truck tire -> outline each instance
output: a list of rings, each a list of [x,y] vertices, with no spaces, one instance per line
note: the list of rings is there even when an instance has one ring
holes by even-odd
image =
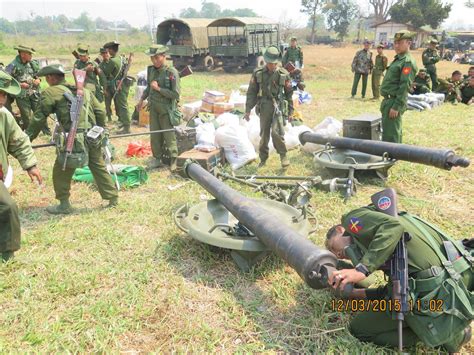
[[[204,70],[209,71],[209,72],[215,69],[215,64],[214,59],[212,56],[208,55],[203,59],[203,64]]]

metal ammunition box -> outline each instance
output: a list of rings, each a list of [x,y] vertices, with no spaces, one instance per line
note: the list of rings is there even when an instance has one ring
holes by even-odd
[[[360,116],[354,117],[343,120],[343,137],[350,138],[362,139],[371,140],[375,140],[380,141],[382,137],[381,119],[379,116],[371,115],[362,115]]]

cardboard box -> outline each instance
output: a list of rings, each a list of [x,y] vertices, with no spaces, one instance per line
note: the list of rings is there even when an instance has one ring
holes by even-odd
[[[212,113],[214,109],[214,104],[203,99],[202,102],[200,111],[207,112]]]
[[[203,101],[205,101],[212,104],[219,102],[225,102],[226,100],[225,94],[221,92],[212,90],[209,90],[205,92],[204,96]]]
[[[149,127],[150,121],[150,112],[144,107],[139,113],[139,118],[138,125],[142,127]]]
[[[201,165],[206,171],[212,172],[217,165],[223,165],[225,162],[225,158],[223,149],[216,148],[216,150],[209,152],[204,152],[194,149],[184,152],[178,156],[177,161],[177,165],[180,171],[184,173],[182,168],[186,162],[186,161],[190,159],[195,161]]]
[[[213,113],[217,115],[223,114],[223,113],[231,111],[234,109],[234,104],[232,103],[222,102],[220,103],[216,103],[214,104]]]

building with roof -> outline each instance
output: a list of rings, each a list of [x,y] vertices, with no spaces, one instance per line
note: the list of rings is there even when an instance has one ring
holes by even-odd
[[[388,20],[370,26],[375,29],[375,43],[393,43],[394,35],[398,32],[404,30],[408,30],[417,34],[413,42],[415,48],[421,47],[425,43],[429,40],[434,30],[428,26],[424,26],[421,28],[417,28],[410,24],[405,24],[394,22],[396,21]]]

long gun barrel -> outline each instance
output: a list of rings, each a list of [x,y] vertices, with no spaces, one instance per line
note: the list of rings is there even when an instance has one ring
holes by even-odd
[[[470,162],[467,158],[456,155],[453,150],[443,149],[436,149],[416,146],[405,144],[368,140],[327,136],[306,131],[300,134],[299,139],[302,144],[308,143],[312,143],[324,145],[329,144],[336,148],[345,149],[349,149],[377,156],[383,156],[388,155],[389,158],[423,164],[449,170],[453,167],[468,167]]]
[[[190,162],[184,165],[186,175],[205,189],[221,203],[247,228],[263,243],[286,261],[300,276],[309,286],[315,289],[321,289],[329,286],[327,280],[330,274],[336,270],[336,256],[327,250],[319,248],[306,238],[284,224],[278,222],[278,218],[234,190],[205,170],[198,163]],[[352,284],[343,291],[346,293],[352,291]]]

